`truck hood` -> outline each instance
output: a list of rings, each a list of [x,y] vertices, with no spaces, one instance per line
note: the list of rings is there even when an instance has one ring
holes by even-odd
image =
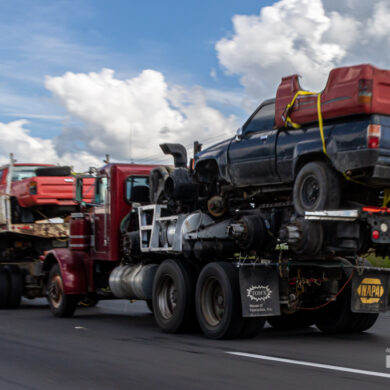
[[[232,140],[235,138],[231,137],[207,148],[196,155],[195,158],[196,163],[203,160],[214,159],[218,159],[222,154],[226,153]]]

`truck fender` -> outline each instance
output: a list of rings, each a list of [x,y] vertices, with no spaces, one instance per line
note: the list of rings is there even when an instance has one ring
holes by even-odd
[[[74,252],[67,248],[58,248],[49,251],[44,260],[42,271],[48,276],[51,268],[56,264],[59,265],[61,274],[63,281],[65,294],[75,294],[82,295],[87,294],[87,276],[85,268],[84,269],[83,253]]]
[[[311,161],[325,160],[330,161],[333,167],[332,161],[323,153],[321,139],[317,140],[311,140],[297,143],[294,148],[293,157],[292,178],[295,178],[300,169],[307,163]]]

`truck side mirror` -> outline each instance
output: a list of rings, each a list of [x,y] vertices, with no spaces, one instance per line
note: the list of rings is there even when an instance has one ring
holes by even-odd
[[[243,137],[243,128],[241,125],[241,127],[237,129],[236,134],[236,135],[235,139],[237,140],[241,140]]]
[[[81,203],[82,203],[83,199],[83,178],[77,178],[76,181],[76,185],[75,198],[76,202]]]

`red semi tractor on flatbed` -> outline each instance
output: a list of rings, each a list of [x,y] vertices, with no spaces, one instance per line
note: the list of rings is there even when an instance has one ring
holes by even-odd
[[[70,222],[70,236],[69,247],[52,249],[46,255],[42,268],[52,313],[59,317],[72,316],[79,301],[86,298],[96,301],[103,299],[132,299],[145,300],[154,314],[157,324],[162,330],[174,333],[192,328],[198,322],[206,336],[211,338],[252,337],[260,331],[266,319],[275,328],[301,327],[314,324],[325,333],[365,331],[374,324],[379,312],[387,310],[388,276],[385,270],[372,267],[363,259],[354,255],[342,257],[336,255],[305,257],[282,245],[269,250],[269,257],[256,256],[256,245],[268,245],[263,240],[267,233],[258,229],[256,213],[230,218],[214,219],[202,211],[183,210],[175,213],[180,205],[172,198],[168,201],[161,199],[172,191],[181,191],[165,167],[142,166],[130,164],[109,164],[96,172],[93,203],[83,205],[79,213],[74,213]],[[390,212],[375,208],[369,211],[357,210],[341,210],[308,213],[307,220],[336,229],[341,224],[363,224],[368,215],[379,223],[390,220]],[[83,178],[78,178],[77,185],[78,198],[80,202],[83,189]],[[165,195],[161,194],[161,185],[164,181]],[[159,199],[159,203],[151,203],[151,199]],[[171,145],[164,145],[166,152]]]

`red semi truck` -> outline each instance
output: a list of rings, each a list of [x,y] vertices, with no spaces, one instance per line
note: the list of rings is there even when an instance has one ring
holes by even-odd
[[[181,158],[176,145],[163,145],[163,149],[175,157],[175,174],[169,173],[165,167],[144,166],[129,164],[108,164],[97,172],[93,202],[82,207],[81,212],[72,214],[69,247],[53,249],[47,253],[42,267],[52,313],[59,317],[72,316],[80,299],[134,299],[145,300],[154,313],[157,324],[164,331],[174,333],[188,329],[198,323],[206,336],[211,338],[252,337],[260,331],[266,319],[276,328],[315,325],[321,330],[327,333],[364,331],[374,325],[379,312],[387,310],[388,276],[385,270],[372,267],[360,257],[353,255],[343,257],[331,254],[325,257],[301,256],[291,248],[284,248],[271,237],[267,220],[262,220],[255,210],[248,214],[237,213],[237,217],[212,218],[209,214],[200,210],[192,210],[189,204],[200,195],[186,175],[185,158]],[[363,223],[359,210],[339,210],[309,213],[307,217],[314,227],[319,224],[332,229],[356,222]],[[369,215],[372,220],[378,218],[378,224],[389,219],[389,212],[375,210]],[[78,200],[82,199],[83,181],[80,177],[77,182]],[[300,240],[312,239],[311,232],[300,232]],[[260,247],[263,252],[268,247],[268,257],[256,255]]]

